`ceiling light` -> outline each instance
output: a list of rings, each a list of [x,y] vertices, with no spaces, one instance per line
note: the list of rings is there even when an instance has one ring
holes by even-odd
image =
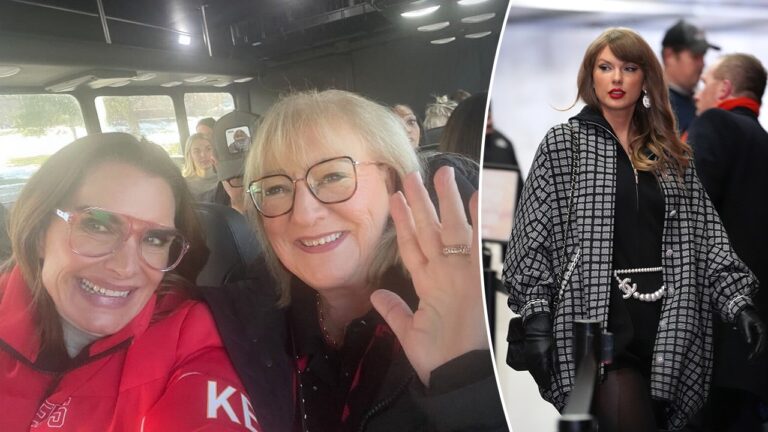
[[[437,6],[432,6],[411,11],[401,13],[401,16],[407,18],[413,18],[425,16],[433,13],[439,9],[441,5],[435,5]]]
[[[474,5],[486,2],[488,0],[459,0],[458,3],[459,5],[466,6]]]
[[[182,45],[188,46],[191,45],[191,36],[182,34],[180,34],[178,38],[178,43]]]
[[[158,76],[154,73],[140,73],[140,74],[133,78],[132,79],[132,80],[137,81],[145,81],[150,80],[157,77],[155,76]]]
[[[431,44],[440,45],[449,43],[457,39],[454,37],[449,37],[447,38],[438,39],[430,41]]]
[[[214,83],[213,86],[215,87],[219,87],[219,88],[228,86],[233,83],[226,81],[221,81],[217,83]]]
[[[423,32],[428,32],[440,30],[445,28],[449,26],[451,24],[447,21],[443,21],[445,22],[440,22],[433,24],[426,25],[418,27],[417,30]]]
[[[487,14],[483,14],[462,18],[460,22],[470,24],[478,23],[489,20],[495,17],[497,15],[494,13],[485,13]]]
[[[175,87],[183,84],[182,82],[178,81],[172,81],[170,82],[169,82],[161,84],[162,87],[168,87],[166,88]]]
[[[125,80],[127,81],[121,81],[114,83],[108,86],[114,88],[123,87],[131,83],[130,82],[130,81]]]
[[[471,39],[477,39],[482,38],[491,34],[493,32],[491,31],[483,31],[485,32],[480,32],[476,33],[466,34],[465,37]]]
[[[15,75],[19,73],[21,69],[20,67],[12,66],[0,66],[0,78],[4,78],[9,77]]]
[[[262,42],[261,41],[257,41],[250,44],[254,47],[262,45]]]
[[[234,80],[234,82],[239,83],[246,83],[251,81],[252,79],[253,81],[253,77],[246,77],[242,78],[239,78]]]
[[[198,83],[206,80],[208,78],[205,76],[200,75],[202,76],[195,76],[182,79],[186,82],[191,83]]]

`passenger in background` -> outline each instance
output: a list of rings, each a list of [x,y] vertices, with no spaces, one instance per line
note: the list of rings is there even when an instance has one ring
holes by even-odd
[[[487,92],[481,92],[464,99],[453,111],[445,126],[438,148],[439,151],[444,152],[460,154],[469,158],[476,162],[479,162],[482,146],[482,142],[485,129],[485,116],[487,101]]]
[[[215,120],[209,116],[208,118],[204,118],[198,121],[195,132],[202,134],[210,141],[214,140],[213,139],[213,132],[215,125]]]
[[[562,411],[575,383],[574,322],[578,319],[594,319],[615,336],[614,361],[606,366],[592,403],[601,432],[655,432],[659,429],[680,430],[702,406],[709,390],[713,359],[711,312],[716,311],[724,320],[745,327],[754,353],[762,351],[766,336],[752,300],[757,284],[755,277],[731,249],[727,235],[690,162],[690,148],[679,140],[661,67],[651,48],[634,30],[612,27],[601,34],[587,49],[578,74],[578,96],[587,105],[578,115],[550,130],[538,150],[519,203],[504,268],[504,282],[510,293],[509,306],[524,319],[526,361],[543,397]]]
[[[677,120],[677,128],[680,135],[685,132],[696,114],[696,109],[693,96],[704,67],[704,56],[709,48],[720,50],[718,46],[710,44],[706,39],[703,31],[697,27],[681,19],[666,32],[662,42],[662,58],[666,80],[669,86],[669,97],[673,112]]]
[[[252,397],[257,418],[267,431],[413,431],[436,430],[467,431],[508,430],[494,378],[484,322],[477,235],[466,220],[451,168],[439,170],[433,183],[440,201],[440,221],[420,179],[421,168],[400,120],[390,109],[343,90],[291,94],[279,101],[264,115],[246,163],[246,182],[254,207],[251,214],[265,250],[266,264],[254,269],[252,279],[205,292],[231,355]],[[477,203],[475,195],[472,217],[476,223]]]
[[[766,70],[756,57],[746,54],[730,54],[723,57],[705,71],[702,77],[703,85],[695,95],[698,115],[688,130],[688,142],[692,148],[699,177],[722,221],[735,251],[763,284],[754,301],[764,323],[768,320],[768,225],[768,134],[758,121],[761,102],[766,86]],[[768,404],[768,356],[764,355],[748,361],[750,347],[738,334],[749,329],[735,329],[715,316],[714,325],[715,356],[712,393],[700,416],[697,431],[728,432],[761,432],[763,420],[760,416],[760,403]]]
[[[410,106],[403,104],[398,104],[392,107],[392,111],[396,114],[403,120],[410,143],[413,148],[418,148],[422,140],[422,128],[419,121]]]
[[[458,104],[457,102],[451,99],[446,95],[435,96],[435,101],[427,105],[425,112],[424,129],[425,127],[425,142],[421,145],[432,146],[436,147],[439,144],[441,135],[449,117]]]
[[[237,151],[231,151],[232,146],[226,144],[226,141],[217,139],[216,153],[220,155],[216,166],[218,179],[226,193],[228,197],[228,205],[242,214],[245,215],[248,204],[243,183],[244,169],[244,163],[247,152],[250,145],[250,140],[245,141],[238,144]]]
[[[184,150],[184,166],[182,170],[182,175],[186,178],[187,184],[196,202],[215,202],[219,183],[218,177],[214,168],[215,164],[215,153],[211,140],[201,133],[195,133],[188,138]]]
[[[224,349],[207,306],[191,299],[193,281],[207,257],[190,194],[178,169],[161,147],[137,140],[127,133],[93,134],[72,143],[52,155],[28,181],[15,204],[9,224],[14,253],[0,280],[0,430],[111,431],[154,431],[187,430],[261,431],[240,381]]]

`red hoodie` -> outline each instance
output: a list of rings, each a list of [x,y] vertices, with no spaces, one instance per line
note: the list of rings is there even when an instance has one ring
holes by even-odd
[[[159,303],[154,295],[137,316],[124,328],[117,333],[95,341],[63,372],[45,371],[37,364],[40,342],[34,324],[30,291],[16,267],[0,284],[0,431],[194,431],[261,431],[242,385],[227,356],[208,308],[202,303],[180,299],[175,295],[164,296]],[[162,311],[164,317],[158,320],[152,317]]]

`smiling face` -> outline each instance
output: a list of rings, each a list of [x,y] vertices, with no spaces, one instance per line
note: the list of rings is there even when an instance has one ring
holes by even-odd
[[[644,79],[643,70],[636,64],[618,59],[613,53],[609,47],[605,47],[598,55],[593,72],[594,90],[603,112],[610,111],[617,113],[628,111],[632,113],[638,100],[641,96]]]
[[[272,218],[262,217],[265,234],[276,255],[285,268],[312,288],[321,291],[325,289],[362,289],[366,287],[368,270],[389,217],[389,189],[387,183],[388,170],[384,166],[369,164],[357,165],[357,190],[349,200],[333,204],[323,204],[312,195],[304,181],[296,182],[294,209],[286,214]],[[360,162],[372,161],[372,157],[359,138],[347,128],[341,127],[336,130],[333,144],[313,146],[317,141],[315,133],[304,133],[302,137],[309,151],[303,162],[287,160],[279,166],[269,166],[265,172],[269,174],[283,173],[295,179],[304,177],[308,168],[316,162],[339,156],[349,156]]]
[[[76,328],[93,335],[102,336],[116,333],[132,320],[145,305],[157,288],[163,277],[163,273],[148,266],[139,256],[139,238],[134,234],[113,254],[97,258],[89,258],[75,254],[70,248],[68,223],[54,215],[44,237],[43,252],[42,283],[54,303],[59,314]],[[64,210],[70,211],[87,207],[97,207],[157,224],[173,227],[175,213],[174,198],[171,188],[165,180],[148,174],[134,166],[118,162],[106,162],[97,166],[85,177],[81,186],[67,202]]]
[[[199,168],[204,170],[210,168],[213,164],[213,148],[209,140],[197,139],[192,142],[190,152],[195,165]]]

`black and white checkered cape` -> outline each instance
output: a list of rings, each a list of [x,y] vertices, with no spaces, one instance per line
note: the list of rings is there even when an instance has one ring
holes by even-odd
[[[554,314],[555,358],[551,388],[540,389],[543,397],[562,410],[576,375],[572,356],[574,319],[596,319],[607,325],[611,280],[616,174],[615,137],[609,130],[597,123],[575,118],[550,130],[538,149],[519,204],[505,262],[503,278],[510,295],[509,307],[526,318],[541,311]],[[664,283],[668,289],[663,303],[654,350],[650,393],[654,398],[671,402],[666,425],[672,430],[682,428],[690,416],[702,406],[708,391],[712,367],[712,343],[711,310],[715,310],[728,322],[748,304],[757,283],[753,275],[732,251],[720,220],[695,174],[692,162],[681,181],[677,173],[671,170],[658,178],[665,198],[665,216],[661,251]],[[568,195],[571,189],[572,137],[579,140],[579,166],[574,195],[572,219],[565,257],[561,256],[566,224]],[[566,260],[575,262],[574,270],[561,293],[556,281]]]

